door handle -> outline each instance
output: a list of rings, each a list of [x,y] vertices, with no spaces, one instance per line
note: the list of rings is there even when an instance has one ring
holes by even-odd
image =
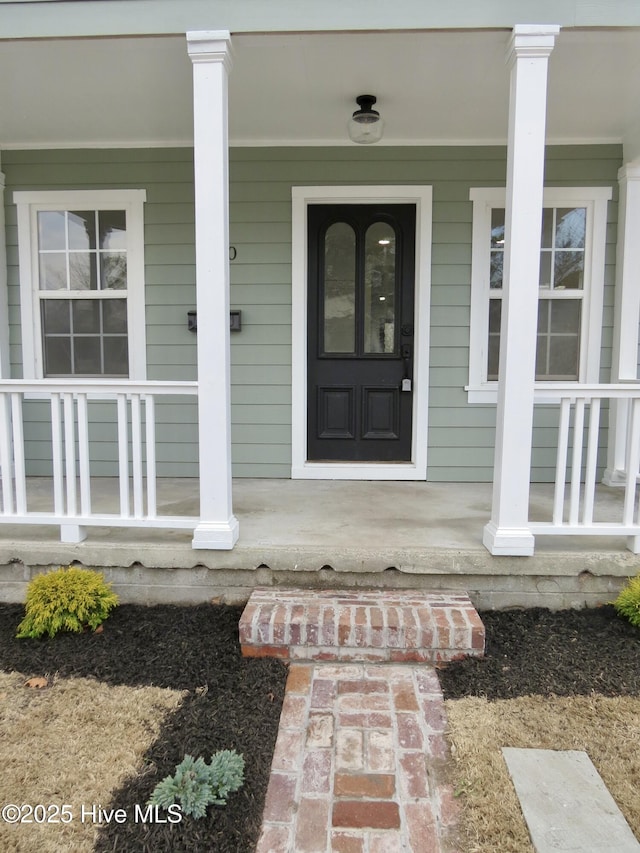
[[[404,392],[409,392],[412,390],[411,367],[412,348],[410,344],[403,344],[401,347],[401,356],[403,360],[403,376],[401,386],[401,390]]]

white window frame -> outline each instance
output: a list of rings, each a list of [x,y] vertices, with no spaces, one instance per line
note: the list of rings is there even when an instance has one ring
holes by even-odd
[[[612,187],[549,187],[544,190],[543,207],[586,207],[586,221],[583,302],[580,342],[579,378],[575,385],[599,382],[602,327],[607,216],[607,203],[612,197]],[[473,205],[469,372],[469,381],[466,387],[469,403],[496,403],[498,382],[487,380],[489,327],[491,216],[492,208],[504,208],[506,204],[506,190],[502,187],[470,188],[470,199]],[[545,385],[553,386],[553,381],[545,381]]]
[[[144,221],[143,208],[146,197],[146,190],[75,190],[71,191],[15,191],[12,198],[17,207],[18,242],[22,346],[23,379],[44,379],[44,370],[39,289],[37,222],[37,214],[41,211],[70,210],[125,210],[127,226],[127,321],[129,372],[125,380],[146,381],[146,336],[144,278]]]

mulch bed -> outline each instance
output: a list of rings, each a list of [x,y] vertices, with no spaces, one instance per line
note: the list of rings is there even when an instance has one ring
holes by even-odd
[[[129,780],[106,807],[132,809],[137,804],[144,806],[157,782],[173,772],[186,753],[209,760],[212,753],[220,749],[236,749],[245,758],[245,782],[224,807],[209,806],[206,817],[196,820],[186,816],[179,824],[146,824],[133,822],[103,827],[95,850],[149,853],[172,853],[212,851],[219,853],[249,853],[257,841],[288,669],[278,660],[242,658],[238,642],[238,622],[243,608],[218,605],[144,607],[124,604],[115,609],[99,634],[59,634],[54,639],[16,640],[15,630],[24,612],[22,605],[0,604],[0,669],[31,675],[51,675],[95,678],[111,685],[150,685],[190,691],[176,712],[170,715],[159,737],[144,757],[148,772]]]
[[[453,663],[438,672],[446,700],[470,696],[485,697],[489,699],[508,699],[532,694],[564,696],[586,695],[596,693],[606,696],[640,696],[640,630],[618,615],[612,606],[581,610],[552,611],[536,608],[523,610],[485,611],[479,613],[486,629],[486,656],[482,659],[469,658]]]
[[[135,804],[145,804],[157,781],[172,773],[186,753],[207,758],[218,749],[235,749],[246,758],[245,783],[224,808],[210,807],[205,819],[186,819],[174,826],[135,824],[111,825],[103,830],[95,851],[136,851],[154,853],[214,850],[218,853],[249,853],[257,840],[283,696],[287,669],[279,660],[241,658],[236,631],[242,608],[219,605],[149,607],[120,605],[107,620],[102,634],[62,634],[51,640],[15,640],[15,630],[23,614],[23,606],[0,604],[0,669],[38,675],[92,677],[113,685],[152,685],[190,691],[179,709],[172,714],[144,759],[149,770],[126,783],[108,806],[131,810]],[[446,699],[479,696],[495,699],[534,694],[566,696],[599,693],[607,696],[640,695],[640,633],[609,606],[590,610],[553,612],[542,609],[481,612],[487,632],[487,653],[485,659],[464,659],[438,671]]]

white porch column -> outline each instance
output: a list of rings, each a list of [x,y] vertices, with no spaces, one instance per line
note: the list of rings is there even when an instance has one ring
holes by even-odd
[[[619,211],[616,262],[616,282],[611,377],[611,382],[637,381],[638,371],[638,357],[640,310],[640,160],[619,169]],[[611,401],[607,465],[602,481],[608,485],[623,485],[626,480],[625,464],[628,402],[624,400]]]
[[[5,223],[4,200],[5,175],[0,171],[0,379],[10,378],[8,300],[7,277],[6,238]]]
[[[534,548],[534,538],[528,526],[528,514],[536,349],[541,227],[543,194],[547,72],[548,59],[559,31],[557,26],[519,25],[514,28],[507,55],[510,72],[510,88],[505,231],[504,272],[492,513],[491,520],[484,529],[483,543],[495,555],[532,555]]]
[[[187,33],[188,51],[193,64],[194,106],[194,126],[196,277],[198,323],[197,344],[198,370],[200,521],[194,532],[192,548],[230,550],[238,539],[239,527],[232,508],[230,386],[229,268],[228,131],[228,76],[231,66],[231,35],[225,31]]]

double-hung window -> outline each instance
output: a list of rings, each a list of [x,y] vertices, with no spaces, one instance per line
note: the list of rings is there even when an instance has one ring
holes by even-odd
[[[547,188],[544,193],[540,241],[540,268],[537,327],[536,381],[552,381],[599,382],[599,376],[604,278],[607,202],[611,197],[611,188]],[[468,392],[470,402],[489,402],[496,399],[500,345],[500,329],[504,288],[505,190],[496,188],[477,188],[470,191],[473,208],[472,284],[470,330],[470,364]]]
[[[25,378],[145,378],[144,261],[143,230],[143,205],[146,194],[141,190],[107,190],[103,191],[16,192],[13,199],[17,203],[23,348],[23,371]]]

